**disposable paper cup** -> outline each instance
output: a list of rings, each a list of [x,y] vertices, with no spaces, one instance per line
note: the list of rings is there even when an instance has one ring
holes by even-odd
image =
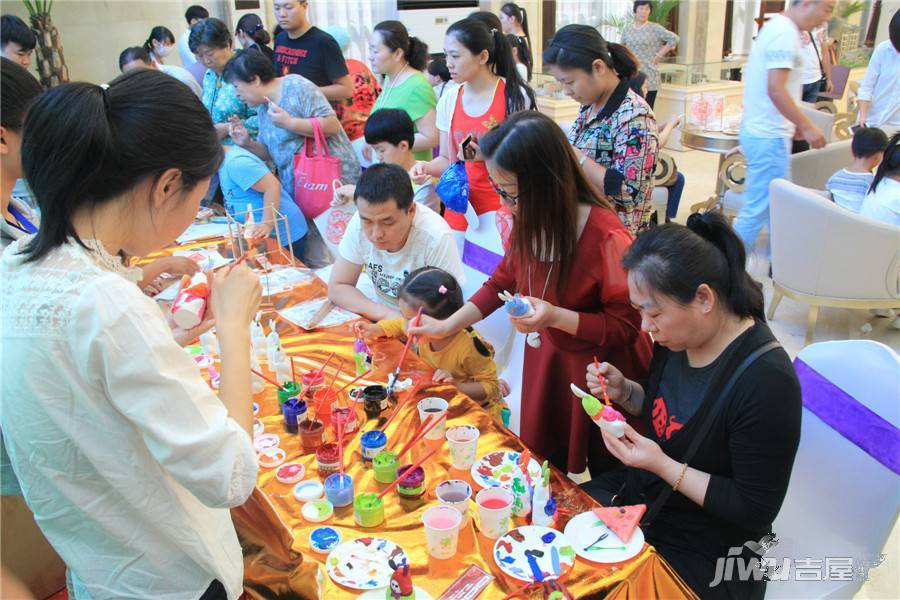
[[[430,397],[422,400],[417,404],[421,424],[430,416],[433,420],[441,417],[446,414],[449,405],[446,400],[436,397]],[[445,434],[445,430],[446,418],[441,423],[430,430],[424,439],[435,440],[442,439]]]
[[[459,531],[462,520],[460,513],[454,508],[444,505],[437,505],[431,507],[424,512],[422,518],[425,529],[426,542],[428,554],[436,559],[447,559],[453,557],[457,551]]]
[[[488,538],[496,539],[506,534],[509,530],[509,524],[513,497],[510,491],[502,488],[489,488],[480,491],[476,496],[476,503],[478,507],[481,532]]]
[[[477,427],[470,425],[462,425],[453,427],[447,430],[446,435],[450,452],[451,463],[454,468],[462,470],[469,470],[476,461],[478,439],[480,435],[480,431]]]
[[[468,512],[470,501],[472,494],[472,488],[468,483],[462,480],[449,480],[439,483],[435,490],[436,496],[440,504],[452,507],[458,511],[462,517],[461,526],[466,524],[468,516]]]

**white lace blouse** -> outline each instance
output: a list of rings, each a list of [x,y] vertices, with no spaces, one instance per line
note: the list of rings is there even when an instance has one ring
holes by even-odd
[[[255,486],[257,465],[250,437],[232,418],[201,377],[194,361],[174,340],[159,308],[130,281],[130,271],[93,241],[89,251],[74,243],[61,246],[36,263],[25,263],[17,253],[25,239],[10,245],[0,261],[0,307],[2,311],[2,401],[0,423],[11,463],[38,524],[71,571],[77,598],[146,598],[178,600],[199,597],[215,578],[223,583],[231,600],[239,596],[242,588],[242,555],[228,508],[242,504]]]

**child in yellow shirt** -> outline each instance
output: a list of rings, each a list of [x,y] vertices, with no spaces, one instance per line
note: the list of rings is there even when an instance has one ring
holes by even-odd
[[[501,410],[507,406],[502,399],[493,349],[473,328],[469,327],[447,338],[436,340],[418,338],[412,347],[413,351],[436,370],[432,382],[451,384],[460,392],[473,399],[496,419],[501,421]],[[381,337],[406,338],[407,322],[415,317],[420,307],[426,315],[439,319],[446,319],[464,305],[461,287],[453,276],[441,269],[434,267],[422,267],[409,274],[399,289],[399,306],[402,318],[382,320],[375,324],[368,323],[360,325],[363,334],[369,337]]]

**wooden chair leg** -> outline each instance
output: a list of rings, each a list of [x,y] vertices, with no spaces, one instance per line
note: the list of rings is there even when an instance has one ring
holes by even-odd
[[[812,342],[818,313],[819,307],[815,305],[811,305],[808,311],[806,335],[805,338],[804,345],[808,345]]]
[[[775,311],[780,302],[783,297],[783,293],[776,288],[773,289],[773,294],[766,316],[768,320],[773,320]]]

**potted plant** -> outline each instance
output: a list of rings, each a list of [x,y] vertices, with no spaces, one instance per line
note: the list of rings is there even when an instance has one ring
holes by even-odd
[[[22,0],[29,13],[31,26],[37,40],[37,46],[35,54],[40,81],[45,88],[50,88],[69,81],[68,69],[66,65],[58,29],[53,24],[50,14],[53,4],[53,0]]]

